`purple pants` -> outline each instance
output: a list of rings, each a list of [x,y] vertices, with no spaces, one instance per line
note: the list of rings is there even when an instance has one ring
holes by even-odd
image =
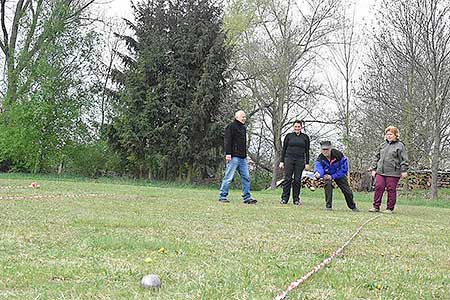
[[[380,208],[384,191],[387,190],[387,209],[393,211],[396,203],[397,193],[396,194],[397,185],[400,179],[399,177],[384,176],[382,175],[376,174],[375,181],[375,189],[373,203],[373,207],[378,209]]]

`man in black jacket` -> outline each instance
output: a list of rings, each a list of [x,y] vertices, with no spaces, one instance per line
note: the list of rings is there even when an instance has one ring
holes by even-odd
[[[226,154],[225,159],[227,160],[225,174],[220,189],[219,198],[219,202],[224,203],[228,203],[227,197],[229,190],[229,186],[234,176],[235,171],[238,170],[241,177],[242,185],[242,192],[243,202],[247,204],[254,204],[258,201],[252,198],[250,192],[250,180],[247,160],[246,129],[245,125],[246,119],[245,113],[241,110],[235,113],[235,120],[226,127],[224,141]]]

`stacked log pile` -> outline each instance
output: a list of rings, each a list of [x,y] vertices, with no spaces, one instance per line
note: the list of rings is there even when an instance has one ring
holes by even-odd
[[[398,186],[407,189],[429,189],[431,186],[431,179],[432,181],[431,171],[427,170],[423,170],[419,171],[413,171],[409,172],[406,181],[402,179]],[[368,192],[373,191],[374,181],[372,177],[370,172],[351,172],[349,177],[349,181],[351,186],[354,191],[360,191]],[[438,174],[438,188],[450,188],[450,171],[440,171]],[[313,187],[316,188],[323,188],[323,180],[313,180],[307,177],[302,177],[302,186],[309,188]],[[280,180],[280,185],[282,182]]]
[[[414,189],[427,189],[431,187],[432,180],[431,171],[429,170],[423,170],[421,171],[414,171],[409,173],[407,180],[409,188]],[[439,188],[450,188],[450,171],[439,171],[437,178],[437,183]]]
[[[349,178],[350,184],[353,190],[360,192],[362,191],[367,192],[373,191],[374,182],[374,178],[371,176],[371,172],[366,171],[368,172],[351,172]]]
[[[302,186],[312,189],[310,188],[323,188],[324,184],[323,180],[314,180],[308,177],[303,177],[302,180]]]
[[[431,171],[427,170],[421,170],[419,171],[412,171],[408,172],[408,176],[406,180],[401,180],[398,186],[408,189],[429,189],[431,186],[432,178]],[[356,191],[372,191],[374,182],[371,176],[370,172],[350,172],[350,181],[352,188]],[[440,171],[438,174],[438,188],[450,188],[450,171]]]
[[[302,177],[302,187],[313,188],[323,188],[324,184],[323,180],[314,180],[308,177]],[[283,185],[283,179],[281,179],[277,181],[277,187],[282,187]],[[336,186],[333,181],[333,186],[337,187]]]

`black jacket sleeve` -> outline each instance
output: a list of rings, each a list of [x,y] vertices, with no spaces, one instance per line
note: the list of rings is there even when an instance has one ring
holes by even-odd
[[[309,164],[310,158],[310,141],[309,136],[305,134],[305,164]]]
[[[289,139],[289,135],[290,134],[286,135],[284,140],[283,147],[282,149],[280,162],[284,162],[287,148],[288,147]]]
[[[230,123],[225,129],[224,142],[224,146],[226,155],[231,155],[232,153],[232,136],[233,138],[232,129],[233,131],[232,126]]]

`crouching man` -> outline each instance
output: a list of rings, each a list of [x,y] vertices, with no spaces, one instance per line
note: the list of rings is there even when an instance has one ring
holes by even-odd
[[[320,143],[321,149],[321,154],[316,158],[314,169],[314,175],[316,179],[323,179],[325,192],[326,210],[331,211],[332,209],[332,205],[333,187],[332,182],[334,181],[343,193],[348,206],[352,211],[357,212],[359,211],[353,199],[353,193],[349,185],[347,177],[348,167],[348,162],[343,153],[335,149],[333,149],[330,141],[324,141]]]

